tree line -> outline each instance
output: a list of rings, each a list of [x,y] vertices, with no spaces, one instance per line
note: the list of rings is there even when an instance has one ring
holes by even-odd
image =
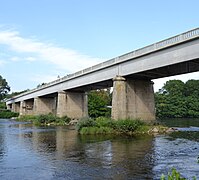
[[[199,117],[199,80],[189,80],[185,83],[180,80],[169,80],[171,81],[167,81],[164,85],[159,91],[155,93],[155,98],[156,116],[160,118],[166,118],[164,117],[171,118],[194,118]]]
[[[155,100],[156,116],[159,118],[192,118],[199,117],[199,80],[189,80],[185,83],[180,80],[168,80],[164,85],[159,91],[155,93]],[[107,117],[111,117],[111,109],[108,107],[111,106],[112,96],[110,89],[104,89],[100,90],[90,91],[88,94],[88,108],[89,116],[94,118],[102,116]],[[5,79],[0,75],[0,109],[5,108],[5,103],[1,102],[5,98],[9,98],[11,97],[27,91],[27,90],[20,92],[15,92],[9,95],[10,87]]]

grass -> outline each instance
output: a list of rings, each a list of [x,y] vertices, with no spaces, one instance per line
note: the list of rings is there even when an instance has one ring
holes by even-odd
[[[66,117],[68,116],[61,117],[61,118],[54,115],[50,113],[51,114],[42,115],[44,114],[40,115],[27,115],[21,116],[18,118],[16,119],[19,121],[28,121],[33,122],[33,124],[38,126],[43,125],[65,125],[70,122],[70,118]]]
[[[85,118],[80,120],[77,124],[77,129],[80,134],[87,134],[91,135],[102,134],[123,134],[127,135],[144,134],[148,133],[151,128],[151,125],[147,124],[144,122],[140,120],[136,119],[132,120],[133,119],[124,119],[118,120],[116,121],[108,118],[102,117],[98,117],[100,118],[93,119],[89,118],[85,119]]]
[[[19,113],[11,112],[10,110],[2,109],[4,110],[0,110],[0,118],[4,118],[8,119],[14,117],[18,117],[19,115]]]

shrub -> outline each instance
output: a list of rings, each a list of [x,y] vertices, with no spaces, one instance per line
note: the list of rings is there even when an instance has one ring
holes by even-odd
[[[60,125],[64,125],[69,123],[71,119],[69,117],[65,116],[63,117],[59,118],[61,117],[56,117],[56,124]]]
[[[0,113],[0,118],[7,118],[18,117],[19,115],[19,113],[12,112],[9,110],[1,110]]]
[[[51,122],[56,122],[56,118],[57,119],[55,115],[51,114],[46,114],[48,115],[41,114],[43,115],[38,115],[36,119],[36,123],[44,124],[53,123]]]
[[[96,126],[101,127],[111,127],[111,129],[114,125],[114,121],[112,119],[103,117],[98,117],[97,119],[96,117],[95,123],[96,121]]]
[[[139,128],[145,124],[145,123],[139,120],[135,120],[127,119],[125,120],[121,120],[115,121],[114,125],[114,129],[122,133],[134,132],[135,131]]]
[[[96,126],[96,123],[94,119],[88,118],[83,118],[79,120],[76,126],[77,130],[79,131],[84,127],[92,127]]]
[[[183,178],[179,172],[174,168],[172,168],[172,172],[170,173],[168,173],[168,177],[166,178],[164,174],[162,174],[161,179],[162,180],[167,180],[165,179],[172,180],[186,180],[186,178]],[[196,180],[195,176],[194,178],[193,176],[193,180]]]

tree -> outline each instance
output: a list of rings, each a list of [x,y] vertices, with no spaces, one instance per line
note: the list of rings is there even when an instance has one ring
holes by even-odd
[[[110,108],[107,108],[107,106],[111,105],[111,96],[109,88],[108,90],[102,90],[90,91],[88,94],[88,110],[89,116],[94,118],[102,116],[106,116],[106,117],[110,116],[111,112]]]
[[[156,113],[157,117],[186,117],[199,117],[199,80],[190,80],[185,83],[179,80],[169,80],[171,81],[167,81],[159,92],[155,93]]]
[[[10,90],[10,88],[6,80],[7,79],[4,79],[0,74],[0,99],[1,101]]]

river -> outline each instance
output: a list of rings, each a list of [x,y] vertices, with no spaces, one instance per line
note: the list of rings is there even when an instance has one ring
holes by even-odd
[[[199,180],[199,164],[196,162],[199,155],[199,119],[181,120],[170,120],[164,121],[170,126],[178,127],[181,131],[168,135],[129,137],[121,136],[123,137],[100,136],[96,137],[92,136],[81,136],[71,127],[36,127],[31,124],[22,122],[17,122],[13,120],[0,119],[0,179],[5,180],[60,180],[65,179],[69,180],[110,179],[118,180],[123,179],[159,179],[162,173],[166,174],[174,166],[185,177],[191,179],[193,175]]]

